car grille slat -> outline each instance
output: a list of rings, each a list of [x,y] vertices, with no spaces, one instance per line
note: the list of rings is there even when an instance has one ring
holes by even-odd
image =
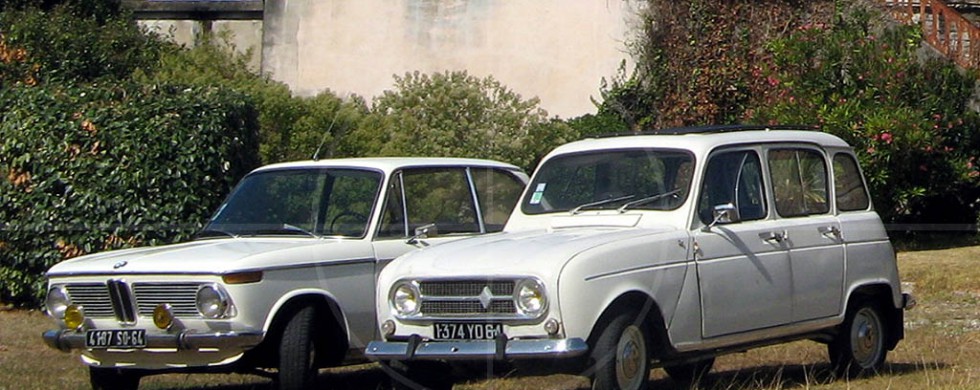
[[[421,317],[436,318],[488,317],[497,319],[518,317],[516,305],[513,300],[514,289],[516,284],[515,280],[492,280],[481,279],[477,280],[432,280],[419,282],[419,290],[421,294],[421,302],[420,313]]]
[[[200,316],[196,306],[196,294],[201,285],[200,283],[136,283],[133,287],[137,302],[138,311],[141,316],[152,316],[153,311],[159,304],[170,304],[172,312],[176,317],[192,317],[196,318]]]
[[[82,306],[87,317],[94,318],[115,318],[121,322],[128,323],[135,322],[136,316],[152,317],[154,309],[161,304],[169,304],[174,315],[179,318],[202,318],[196,307],[196,294],[202,283],[178,283],[146,282],[134,283],[130,285],[118,280],[109,280],[105,283],[69,284],[65,286],[73,304]]]

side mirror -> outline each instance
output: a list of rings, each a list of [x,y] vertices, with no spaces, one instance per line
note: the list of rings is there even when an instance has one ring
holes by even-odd
[[[431,223],[433,224],[428,224],[418,227],[414,230],[414,235],[407,240],[406,243],[412,245],[419,243],[420,241],[430,237],[438,235],[438,229],[435,223]]]
[[[736,223],[740,221],[740,216],[737,209],[734,204],[730,203],[717,205],[713,209],[713,220],[709,225],[705,227],[705,231],[709,230],[713,227],[717,225]]]

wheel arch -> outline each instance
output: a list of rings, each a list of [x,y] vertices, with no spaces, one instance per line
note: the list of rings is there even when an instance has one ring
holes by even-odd
[[[890,284],[883,282],[878,282],[855,286],[847,296],[847,300],[845,303],[846,310],[844,315],[853,308],[851,306],[867,301],[874,302],[883,312],[883,320],[890,331],[887,333],[886,346],[888,350],[892,350],[897,346],[898,342],[904,338],[904,312],[902,308],[895,306],[893,298],[895,294]]]
[[[634,290],[620,294],[605,308],[594,323],[588,338],[588,345],[592,348],[606,324],[622,312],[639,310],[637,321],[641,321],[648,330],[651,337],[650,344],[650,351],[653,358],[660,359],[670,354],[674,351],[670,343],[666,325],[661,308],[653,298],[644,292]]]
[[[293,315],[303,307],[310,306],[315,307],[315,329],[314,336],[319,350],[328,352],[320,355],[317,364],[322,367],[337,365],[344,359],[350,346],[347,318],[337,300],[326,291],[309,289],[294,291],[280,298],[272,308],[264,326],[266,336],[260,345],[249,352],[249,357],[258,362],[260,366],[274,366],[278,358],[278,345],[287,322]]]

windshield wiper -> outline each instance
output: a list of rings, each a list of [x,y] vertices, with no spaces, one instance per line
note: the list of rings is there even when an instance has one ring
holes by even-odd
[[[628,208],[655,201],[662,198],[669,196],[675,195],[681,192],[681,189],[676,189],[671,191],[643,198],[623,204],[620,208],[616,209],[620,213],[624,213]]]
[[[194,238],[196,239],[223,236],[227,236],[233,238],[239,237],[236,234],[226,231],[218,229],[205,229],[195,234]]]
[[[583,208],[598,206],[602,205],[616,202],[630,199],[636,196],[634,195],[625,195],[627,196],[616,197],[588,203],[580,205],[570,210],[570,214],[575,215],[579,213]]]

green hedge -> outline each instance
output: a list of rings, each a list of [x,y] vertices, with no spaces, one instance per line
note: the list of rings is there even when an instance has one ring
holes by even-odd
[[[246,96],[218,89],[150,86],[122,83],[109,86],[53,86],[0,88],[0,224],[0,301],[25,305],[38,304],[44,293],[44,271],[59,261],[88,253],[131,246],[172,242],[188,238],[206,219],[240,177],[258,165],[257,114]]]

